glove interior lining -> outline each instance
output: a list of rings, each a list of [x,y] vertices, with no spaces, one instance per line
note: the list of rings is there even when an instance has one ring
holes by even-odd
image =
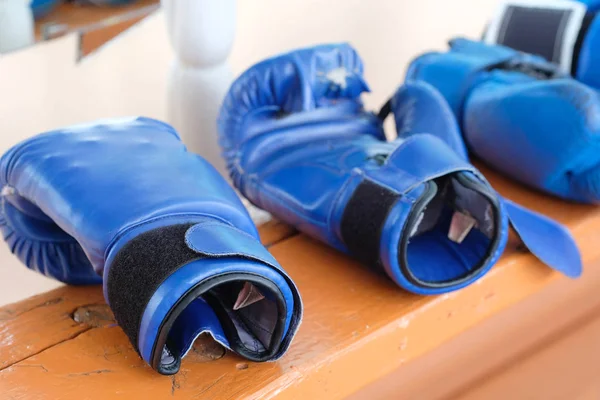
[[[238,281],[228,283],[220,286],[212,290],[210,294],[217,301],[212,303],[214,307],[218,305],[222,310],[216,314],[225,313],[231,321],[235,329],[235,333],[242,345],[250,351],[257,353],[265,352],[271,345],[277,324],[278,320],[278,310],[277,303],[271,299],[272,295],[264,286],[259,286],[259,290],[266,295],[264,298],[256,302],[236,310],[234,308],[238,295],[246,282]]]
[[[282,295],[274,284],[264,278],[247,274],[234,273],[216,277],[197,286],[185,295],[166,318],[160,330],[167,335],[165,339],[156,341],[164,344],[160,356],[156,347],[154,352],[160,357],[156,362],[158,371],[165,374],[170,374],[172,369],[169,363],[178,364],[191,348],[197,337],[202,333],[208,331],[217,341],[252,361],[265,361],[273,357],[283,336],[283,329],[286,318],[286,307]],[[238,310],[233,310],[240,289],[247,282],[251,282],[266,296],[262,299]],[[258,315],[264,311],[266,315]]]
[[[429,188],[415,206],[407,226],[410,233],[408,240],[402,242],[399,253],[401,258],[400,263],[409,277],[421,286],[438,287],[459,282],[470,277],[485,265],[497,243],[495,232],[498,226],[494,213],[497,214],[494,196],[487,192],[484,186],[473,179],[468,178],[463,174],[454,174],[440,178],[429,184]]]

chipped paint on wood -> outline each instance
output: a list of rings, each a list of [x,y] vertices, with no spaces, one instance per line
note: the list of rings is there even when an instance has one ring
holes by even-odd
[[[207,333],[202,333],[196,340],[186,358],[190,362],[208,362],[220,359],[225,355],[226,349],[217,342]]]
[[[74,322],[85,324],[92,327],[99,327],[116,324],[115,317],[107,304],[94,304],[82,306],[76,309],[73,315]]]
[[[45,294],[33,297],[19,303],[13,304],[0,308],[0,370],[64,341],[68,340],[89,329],[89,326],[76,323],[70,316],[81,304],[102,303],[103,299],[100,287],[62,287]]]

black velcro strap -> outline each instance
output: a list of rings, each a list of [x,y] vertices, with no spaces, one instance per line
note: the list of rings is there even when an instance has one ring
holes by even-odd
[[[585,36],[596,13],[586,13],[582,15],[582,4],[574,1],[571,6],[549,2],[547,8],[542,5],[529,6],[518,1],[508,1],[489,26],[485,38],[486,43],[503,45],[526,53],[538,55],[560,66],[563,72],[572,74],[576,71],[579,55]]]
[[[185,240],[186,231],[194,224],[179,224],[156,229],[143,233],[124,245],[115,257],[110,267],[106,284],[109,303],[118,323],[127,335],[138,353],[138,334],[143,314],[149,301],[163,281],[182,266],[190,262],[205,257],[187,247]]]
[[[389,212],[400,196],[396,193],[371,181],[365,180],[359,184],[348,202],[342,215],[341,228],[342,239],[348,249],[355,257],[366,265],[380,272],[384,271],[380,261],[380,242],[382,230]]]

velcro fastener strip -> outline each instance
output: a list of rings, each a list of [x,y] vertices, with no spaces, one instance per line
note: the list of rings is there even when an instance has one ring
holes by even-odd
[[[206,257],[187,247],[185,237],[186,231],[194,224],[179,224],[159,228],[146,232],[136,237],[123,246],[114,258],[109,270],[106,284],[109,303],[118,323],[129,338],[138,353],[138,336],[141,320],[148,302],[164,280],[182,266],[188,263]]]
[[[368,180],[364,180],[357,187],[348,202],[343,212],[340,229],[343,241],[351,254],[364,264],[377,271],[386,273],[380,261],[380,243],[382,230],[389,213],[401,195]]]

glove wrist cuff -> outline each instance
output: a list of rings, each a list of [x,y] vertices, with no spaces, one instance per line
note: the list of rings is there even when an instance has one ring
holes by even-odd
[[[395,246],[396,251],[387,253],[383,263],[394,275],[392,279],[396,280],[400,285],[421,294],[437,294],[465,287],[485,274],[496,262],[503,250],[507,240],[507,222],[497,195],[491,188],[469,173],[459,173],[447,178],[428,182],[422,191],[416,194],[416,200],[405,201],[399,212],[407,215],[404,226],[401,230],[393,228],[389,230],[384,228],[383,240],[390,246]],[[417,249],[423,250],[418,257]],[[422,248],[426,240],[426,248]]]
[[[398,284],[408,290],[420,294],[439,294],[465,286],[484,274],[492,266],[504,247],[507,237],[506,220],[503,216],[497,196],[487,185],[470,173],[464,172],[426,181],[409,192],[401,195],[379,184],[366,180],[360,183],[347,203],[341,222],[340,231],[342,239],[350,253],[367,265],[385,273]],[[472,223],[463,237],[450,238],[454,218],[466,220]]]
[[[204,257],[187,247],[185,240],[185,233],[194,224],[188,223],[166,226],[152,229],[136,236],[118,249],[105,270],[105,278],[104,289],[106,299],[115,315],[117,321],[139,353],[138,342],[141,319],[149,302],[164,280],[184,265]],[[171,367],[178,371],[179,364]]]
[[[161,374],[172,374],[178,371],[181,359],[191,347],[196,337],[205,331],[223,345],[252,360],[263,361],[275,358],[287,348],[299,322],[301,305],[297,291],[287,276],[280,271],[277,263],[256,238],[218,220],[206,218],[198,223],[184,223],[155,228],[140,234],[123,237],[127,242],[118,249],[114,250],[105,275],[105,294],[117,321],[143,359]],[[236,308],[245,285],[259,293],[257,304],[251,303],[238,312]]]

